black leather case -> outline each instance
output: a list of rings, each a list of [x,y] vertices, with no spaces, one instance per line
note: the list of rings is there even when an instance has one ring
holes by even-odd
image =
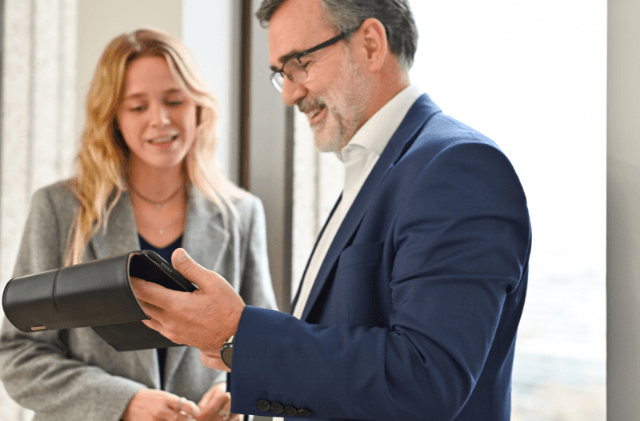
[[[171,289],[190,292],[198,289],[183,277],[153,251],[136,251],[122,255],[66,267],[59,269],[11,279],[5,287],[3,295],[3,309],[9,321],[21,331],[30,332],[41,330],[90,327],[118,351],[168,347],[177,345],[141,322],[147,318],[134,295],[130,283],[130,276],[157,283]]]

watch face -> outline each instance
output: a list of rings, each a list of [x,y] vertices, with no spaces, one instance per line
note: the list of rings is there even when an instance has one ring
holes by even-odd
[[[221,357],[223,361],[227,367],[231,368],[232,363],[232,359],[233,349],[231,344],[225,344],[221,352]]]

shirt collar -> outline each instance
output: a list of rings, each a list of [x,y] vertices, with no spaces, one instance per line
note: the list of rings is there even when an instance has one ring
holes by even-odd
[[[411,107],[421,94],[419,87],[415,85],[411,85],[400,92],[373,115],[355,134],[341,152],[336,153],[339,159],[344,162],[352,150],[363,148],[380,156],[384,149]]]

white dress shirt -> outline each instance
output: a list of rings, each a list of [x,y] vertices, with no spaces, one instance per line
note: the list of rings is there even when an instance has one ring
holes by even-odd
[[[336,154],[345,166],[345,179],[344,188],[341,200],[327,224],[323,233],[311,258],[310,264],[302,281],[300,294],[294,310],[293,315],[300,319],[308,299],[309,295],[322,263],[337,232],[360,190],[383,151],[413,104],[422,93],[417,86],[413,85],[406,88],[399,93],[372,116],[356,133],[342,151]]]

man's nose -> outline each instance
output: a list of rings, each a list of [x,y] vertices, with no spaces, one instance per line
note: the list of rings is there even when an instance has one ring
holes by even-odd
[[[297,83],[292,81],[285,77],[283,82],[282,97],[283,103],[287,106],[292,106],[296,104],[299,99],[303,98],[307,94],[307,90],[303,84]]]

